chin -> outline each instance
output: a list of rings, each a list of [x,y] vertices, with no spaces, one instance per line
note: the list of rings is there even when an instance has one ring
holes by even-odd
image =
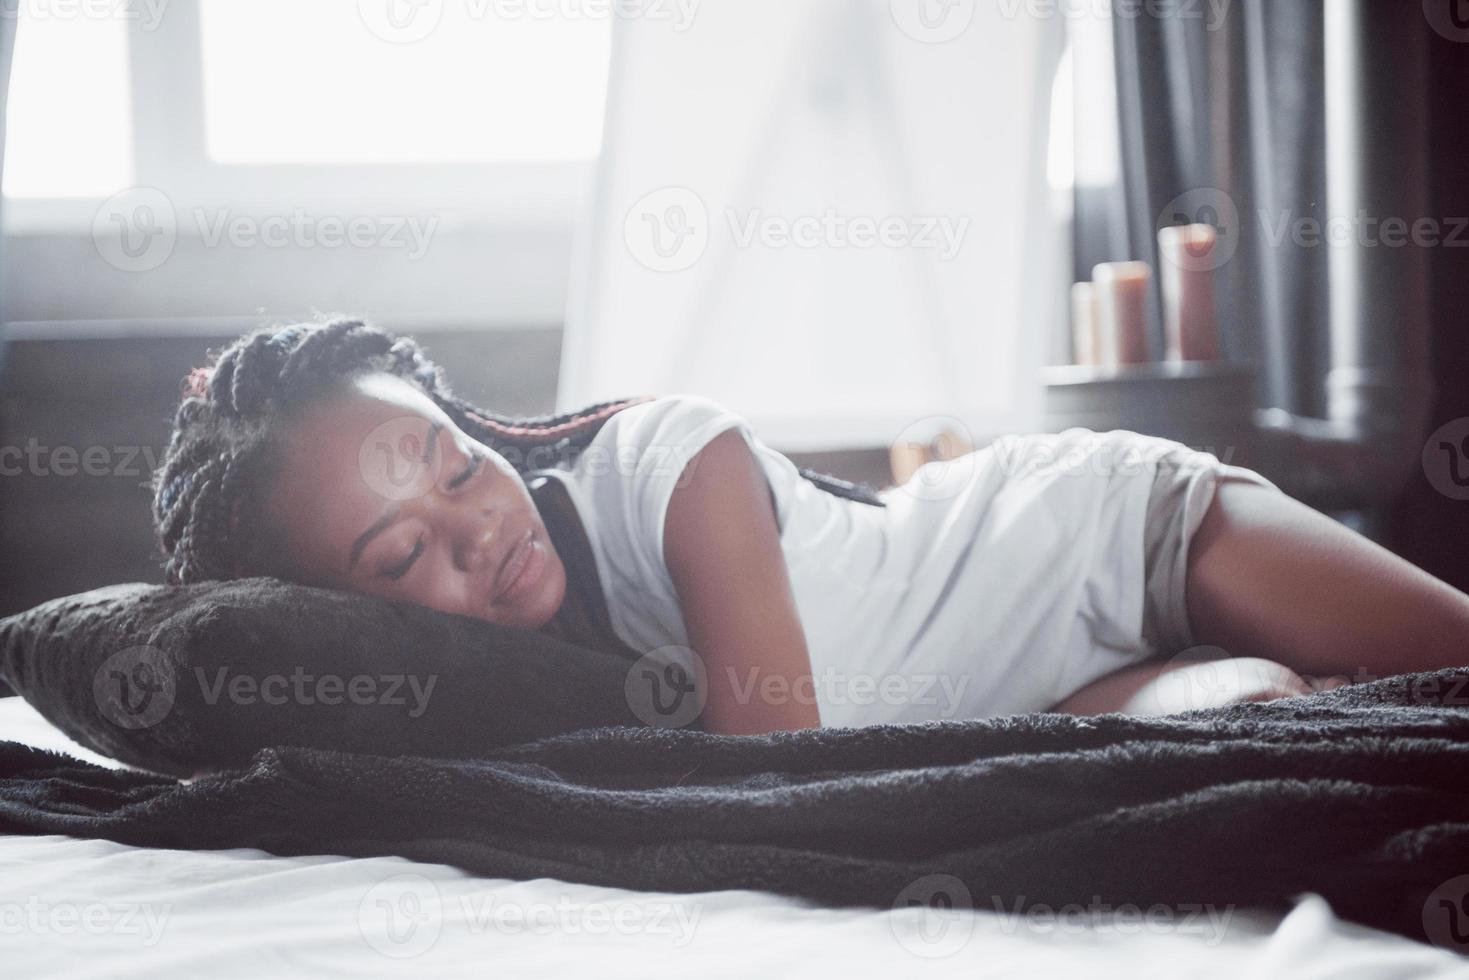
[[[539,628],[552,620],[561,607],[565,599],[567,584],[564,570],[558,560],[549,571],[547,589],[547,602],[539,621],[534,628]]]
[[[566,579],[564,569],[557,560],[546,570],[544,582],[539,594],[505,617],[495,620],[506,624],[528,629],[540,629],[552,620],[564,601],[566,590]]]

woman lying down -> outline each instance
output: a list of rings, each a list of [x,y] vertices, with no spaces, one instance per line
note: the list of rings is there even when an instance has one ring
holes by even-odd
[[[417,344],[353,320],[339,319],[249,333],[191,376],[156,484],[154,515],[171,582],[263,575],[394,599],[503,624],[555,632],[573,604],[567,568],[527,487],[527,474],[547,472],[563,484],[590,548],[599,595],[617,639],[637,653],[681,657],[707,689],[698,723],[708,731],[736,734],[1054,711],[1154,713],[1303,694],[1319,686],[1465,664],[1469,597],[1281,492],[1263,477],[1169,441],[1123,431],[1011,436],[959,459],[926,464],[904,485],[876,492],[803,471],[761,442],[742,418],[707,398],[680,395],[606,403],[556,418],[509,419],[457,399]]]

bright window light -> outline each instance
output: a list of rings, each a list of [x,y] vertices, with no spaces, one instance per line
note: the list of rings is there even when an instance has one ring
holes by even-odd
[[[548,10],[579,10],[581,5],[417,3],[406,0],[325,3],[296,0],[201,0],[206,152],[216,162],[239,164],[321,164],[579,160],[594,157],[600,148],[611,27],[608,16],[545,16]]]
[[[1121,172],[1115,86],[1112,82],[1115,72],[1112,23],[1104,7],[1099,12],[1068,19],[1071,40],[1069,66],[1074,134],[1072,153],[1075,183],[1082,187],[1106,187],[1114,185],[1120,178]]]
[[[26,17],[30,4],[20,4],[7,112],[3,185],[3,195],[15,199],[107,197],[132,183],[132,148],[127,49],[127,20],[119,17]]]
[[[1051,109],[1050,131],[1048,142],[1048,184],[1052,190],[1070,191],[1075,185],[1075,134],[1073,48],[1068,45],[1060,61],[1053,82],[1050,105]]]

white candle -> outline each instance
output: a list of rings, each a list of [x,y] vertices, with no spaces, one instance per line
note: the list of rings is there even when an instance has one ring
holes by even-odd
[[[1092,282],[1079,282],[1072,285],[1073,363],[1080,365],[1096,366],[1103,363],[1099,342],[1095,290]]]
[[[1098,264],[1093,270],[1099,342],[1104,365],[1145,363],[1149,360],[1146,335],[1146,302],[1152,271],[1146,263],[1130,261]]]
[[[1214,304],[1213,275],[1217,260],[1218,232],[1207,223],[1162,228],[1158,233],[1166,354],[1168,361],[1210,361],[1219,359],[1218,334]]]

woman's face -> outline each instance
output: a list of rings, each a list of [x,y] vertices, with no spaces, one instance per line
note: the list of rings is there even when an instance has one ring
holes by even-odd
[[[266,507],[271,518],[285,533],[286,558],[299,577],[312,584],[409,601],[443,611],[526,628],[543,627],[561,605],[566,589],[565,571],[523,480],[504,458],[462,432],[435,403],[412,384],[384,373],[364,377],[301,411],[285,436],[284,457]]]

